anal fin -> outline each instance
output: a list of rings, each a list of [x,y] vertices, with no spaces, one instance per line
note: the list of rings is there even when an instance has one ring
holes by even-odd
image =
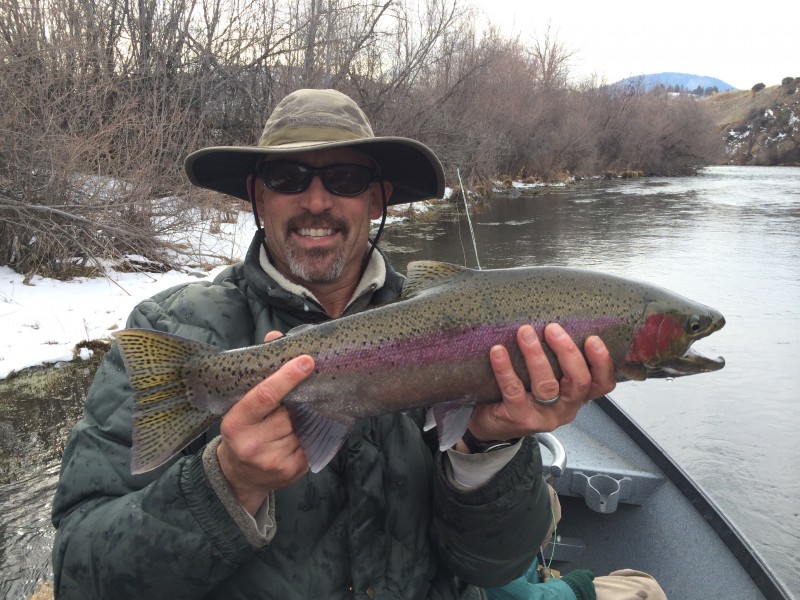
[[[467,429],[475,408],[475,403],[467,400],[438,403],[429,409],[426,421],[425,430],[431,429],[434,423],[437,427],[440,451],[444,451],[456,444]]]

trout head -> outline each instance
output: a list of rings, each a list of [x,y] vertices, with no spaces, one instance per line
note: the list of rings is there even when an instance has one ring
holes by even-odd
[[[642,317],[634,329],[630,349],[617,369],[626,379],[641,380],[648,378],[669,378],[715,371],[724,367],[725,359],[705,357],[690,347],[696,340],[706,337],[722,328],[726,322],[723,315],[715,309],[681,299],[681,301],[654,301],[649,303]]]

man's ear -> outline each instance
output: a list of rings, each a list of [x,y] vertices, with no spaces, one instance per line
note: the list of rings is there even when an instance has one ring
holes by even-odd
[[[253,180],[254,176],[251,174],[247,176],[246,184],[246,188],[248,195],[248,196],[251,201],[253,200],[252,195],[254,193]]]
[[[385,197],[388,203],[391,197],[393,187],[391,183],[387,181],[378,181],[376,186],[373,189],[372,200],[370,210],[370,219],[377,219],[382,217],[383,213],[383,198],[379,186],[383,186]]]

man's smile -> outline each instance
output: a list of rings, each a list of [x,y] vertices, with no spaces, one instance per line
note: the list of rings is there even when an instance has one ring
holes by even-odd
[[[332,228],[301,228],[295,231],[299,236],[304,237],[308,237],[317,238],[329,236],[333,235],[336,231]]]

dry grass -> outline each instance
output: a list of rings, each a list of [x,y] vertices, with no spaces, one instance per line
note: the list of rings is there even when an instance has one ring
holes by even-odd
[[[52,582],[46,581],[41,583],[34,593],[31,595],[29,600],[53,600],[54,596],[54,591]]]
[[[758,111],[763,109],[786,101],[788,97],[787,88],[781,85],[776,85],[754,92],[750,90],[735,90],[714,95],[702,100],[711,106],[714,120],[720,131],[724,131],[732,126],[748,120],[754,111]]]

